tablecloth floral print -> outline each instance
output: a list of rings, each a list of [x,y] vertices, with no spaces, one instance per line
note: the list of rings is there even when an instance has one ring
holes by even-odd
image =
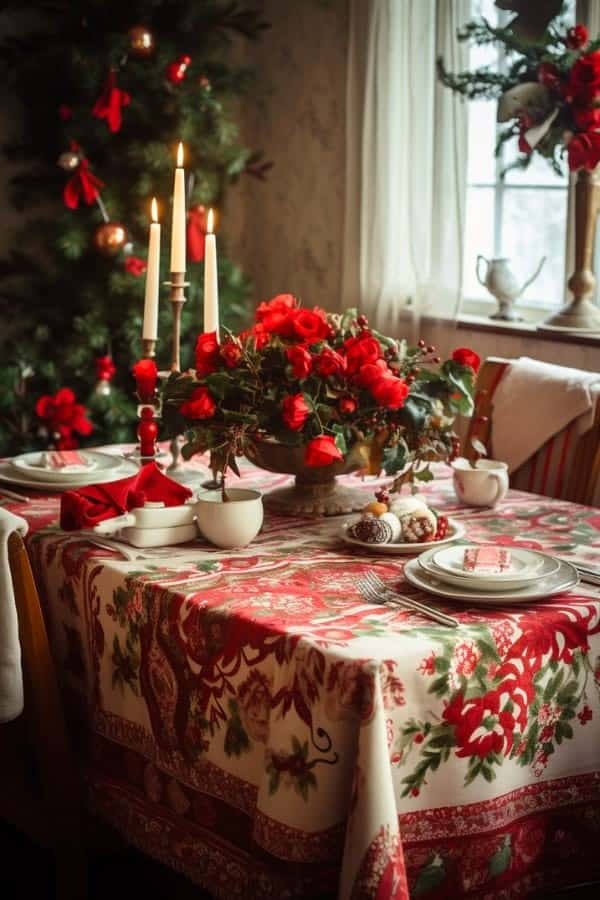
[[[441,604],[460,618],[460,629],[448,630],[411,613],[366,604],[355,588],[361,573],[375,565],[381,576],[400,582],[404,557],[363,557],[338,542],[339,520],[309,522],[269,518],[259,540],[242,552],[217,551],[205,545],[170,548],[132,562],[56,529],[57,498],[41,498],[15,510],[28,518],[34,531],[30,540],[68,696],[88,736],[90,798],[95,808],[136,844],[223,898],[303,898],[516,897],[600,876],[600,604],[597,592],[582,585],[567,595],[523,607],[481,608]],[[463,519],[469,540],[541,549],[597,565],[600,560],[600,511],[515,492],[497,510],[458,510],[449,480],[437,480],[427,488],[432,505]]]

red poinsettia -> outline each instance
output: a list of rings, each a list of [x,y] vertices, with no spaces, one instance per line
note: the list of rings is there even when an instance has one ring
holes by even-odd
[[[508,755],[513,745],[513,735],[516,723],[509,705],[505,707],[501,705],[499,692],[491,690],[483,696],[466,699],[463,692],[457,693],[445,707],[442,719],[455,728],[456,756],[470,758],[476,756],[484,758],[493,753],[497,754]]]
[[[76,448],[79,444],[75,434],[86,436],[92,432],[93,426],[87,417],[87,411],[84,405],[77,403],[74,392],[69,388],[61,388],[53,395],[44,395],[38,399],[35,408],[36,414],[56,440],[57,448],[63,450]]]

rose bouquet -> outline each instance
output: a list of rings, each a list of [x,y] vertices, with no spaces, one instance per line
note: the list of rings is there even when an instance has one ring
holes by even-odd
[[[526,168],[534,151],[544,156],[558,173],[562,174],[562,159],[566,150],[569,170],[594,169],[600,160],[600,39],[590,42],[586,27],[581,24],[566,30],[559,24],[549,25],[540,39],[534,42],[522,40],[511,26],[493,27],[484,19],[468,23],[458,34],[459,40],[472,41],[478,45],[497,43],[504,48],[508,64],[506,72],[497,72],[486,66],[475,71],[452,74],[446,70],[442,60],[438,60],[438,73],[445,85],[471,99],[498,98],[498,121],[508,123],[498,136],[497,152],[506,141],[516,138],[521,155],[514,164]]]
[[[458,440],[452,428],[455,413],[469,414],[472,410],[473,378],[480,361],[475,352],[461,347],[444,363],[423,340],[411,348],[405,342],[384,336],[369,327],[366,318],[351,310],[343,314],[330,314],[319,308],[304,309],[293,296],[285,294],[258,305],[253,326],[237,336],[228,332],[220,344],[214,332],[199,335],[195,348],[195,369],[172,374],[162,389],[162,414],[170,436],[185,433],[184,457],[210,450],[212,471],[225,474],[229,468],[238,473],[236,458],[248,452],[256,442],[268,440],[301,450],[306,468],[326,467],[343,460],[352,460],[352,467],[373,475],[384,471],[395,476],[394,489],[409,480],[430,480],[430,460],[448,460],[458,453]]]

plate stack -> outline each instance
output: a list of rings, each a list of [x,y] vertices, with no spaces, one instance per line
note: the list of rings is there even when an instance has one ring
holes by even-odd
[[[138,468],[134,463],[122,457],[96,451],[86,450],[65,452],[53,451],[26,453],[0,463],[0,481],[42,490],[61,491],[115,480],[135,474]]]
[[[498,547],[491,545],[458,545],[454,544],[428,550],[406,564],[404,574],[407,580],[417,587],[437,595],[462,602],[475,602],[479,604],[491,604],[524,603],[553,596],[569,590],[579,582],[579,575],[572,565],[553,556],[529,549]],[[478,556],[492,560],[487,564],[477,565]]]

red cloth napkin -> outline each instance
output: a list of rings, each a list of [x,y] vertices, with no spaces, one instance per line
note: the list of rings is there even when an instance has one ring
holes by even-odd
[[[61,498],[60,525],[63,530],[78,530],[84,528],[91,528],[99,522],[125,513],[134,508],[142,506],[145,501],[157,502],[162,501],[167,506],[174,506],[182,504],[192,495],[192,491],[187,487],[169,478],[161,472],[156,463],[152,462],[143,466],[135,475],[111,482],[88,486],[65,492]]]

